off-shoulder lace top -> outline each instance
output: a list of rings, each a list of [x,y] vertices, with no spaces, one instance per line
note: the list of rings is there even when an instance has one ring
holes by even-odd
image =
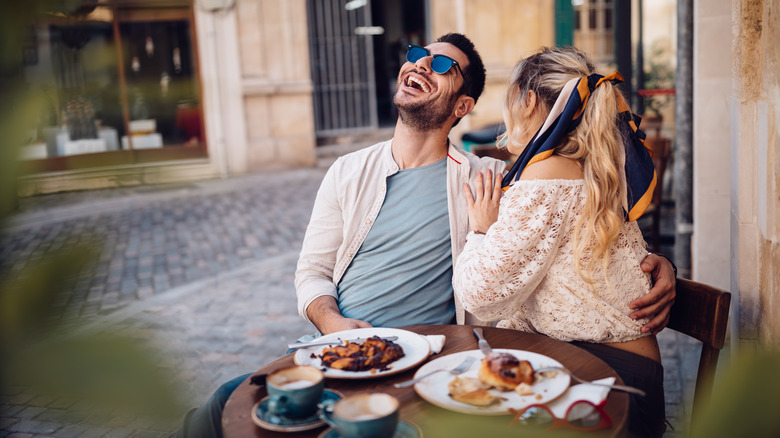
[[[647,293],[650,287],[650,276],[641,271],[640,263],[647,254],[646,246],[636,222],[626,222],[612,249],[606,280],[600,262],[592,272],[593,285],[587,284],[576,271],[572,240],[575,224],[585,205],[586,191],[584,180],[519,180],[507,191],[500,202],[498,221],[483,235],[470,233],[467,242],[454,267],[453,285],[456,295],[466,310],[483,320],[500,321],[497,326],[544,334],[563,341],[579,340],[603,343],[628,341],[644,336],[639,329],[646,320],[633,320],[629,317],[631,301]]]

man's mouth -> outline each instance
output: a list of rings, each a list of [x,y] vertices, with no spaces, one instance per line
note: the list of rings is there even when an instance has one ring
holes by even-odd
[[[409,75],[406,80],[406,86],[417,89],[425,93],[429,93],[430,89],[427,84],[415,77]]]

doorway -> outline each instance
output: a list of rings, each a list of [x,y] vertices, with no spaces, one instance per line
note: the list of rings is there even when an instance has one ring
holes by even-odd
[[[308,0],[308,12],[311,67],[316,134],[318,138],[361,134],[394,125],[397,115],[392,100],[397,74],[405,59],[407,44],[427,45],[427,2],[411,0]]]

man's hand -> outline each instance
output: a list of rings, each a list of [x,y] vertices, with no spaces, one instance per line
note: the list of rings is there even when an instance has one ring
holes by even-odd
[[[503,193],[501,188],[502,176],[498,174],[494,177],[492,171],[488,169],[487,176],[483,182],[483,176],[481,172],[478,174],[475,185],[475,190],[476,198],[472,195],[471,190],[468,184],[464,184],[463,189],[468,205],[469,225],[474,232],[478,233],[485,234],[490,226],[497,221],[499,205],[500,199]]]
[[[630,308],[634,310],[629,316],[633,319],[652,317],[641,329],[643,333],[651,332],[655,336],[668,324],[671,307],[674,303],[676,295],[676,283],[674,270],[670,261],[663,257],[650,253],[641,263],[641,269],[645,272],[650,272],[653,279],[654,285],[646,295],[635,300],[630,303]]]
[[[344,317],[340,312],[335,298],[331,296],[320,296],[310,303],[306,311],[309,318],[323,335],[339,331],[352,329],[373,327],[368,322]]]

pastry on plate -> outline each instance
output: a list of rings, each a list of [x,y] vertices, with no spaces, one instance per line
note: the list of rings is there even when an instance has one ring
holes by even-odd
[[[511,354],[500,352],[491,352],[482,359],[478,373],[478,378],[484,385],[504,391],[514,390],[519,384],[524,383],[528,385],[532,385],[534,381],[534,371],[529,361],[524,360],[520,360]]]
[[[405,356],[402,346],[391,341],[383,339],[377,336],[373,336],[361,342],[350,342],[323,349],[320,356],[323,366],[346,371],[364,371],[375,370],[382,371],[388,369],[391,363]]]
[[[490,393],[486,387],[481,383],[479,379],[471,377],[457,377],[448,384],[449,393],[450,397],[457,401],[476,406],[489,406],[499,402],[500,398]]]

